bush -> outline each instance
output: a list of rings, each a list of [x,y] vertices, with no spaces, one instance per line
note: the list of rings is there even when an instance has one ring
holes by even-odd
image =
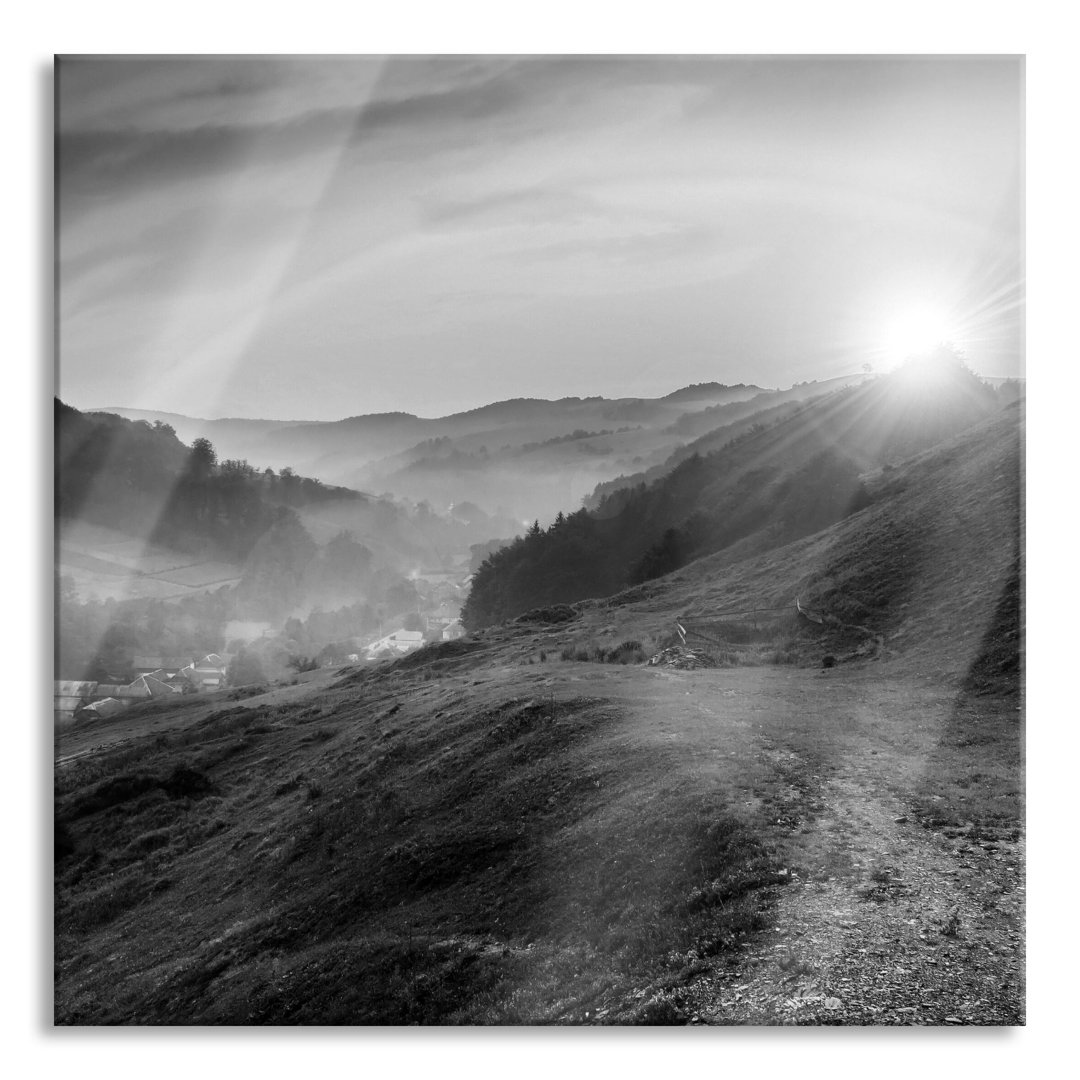
[[[565,661],[586,662],[592,658],[589,649],[583,646],[576,646],[570,645],[563,647],[560,653],[561,659]]]
[[[608,663],[628,664],[643,663],[648,659],[645,649],[638,640],[627,640],[616,646],[608,652],[606,659]]]

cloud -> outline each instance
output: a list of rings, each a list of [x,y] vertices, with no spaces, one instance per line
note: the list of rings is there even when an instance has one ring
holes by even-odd
[[[455,230],[530,225],[577,224],[588,221],[605,220],[610,216],[599,201],[586,195],[565,189],[535,187],[526,189],[497,191],[483,197],[436,200],[428,201],[420,210],[420,221],[423,228]]]
[[[919,276],[937,281],[991,251],[1006,281],[1019,262],[1020,216],[1001,209],[1019,191],[1019,64],[1016,59],[525,57],[294,58],[62,59],[59,66],[60,315],[64,382],[85,387],[109,378],[178,400],[200,382],[192,410],[213,393],[263,393],[244,411],[274,415],[294,363],[307,373],[296,389],[317,399],[321,380],[365,379],[366,363],[407,364],[413,377],[438,379],[433,359],[475,381],[479,401],[497,362],[560,354],[564,376],[620,349],[666,356],[672,334],[700,361],[713,337],[781,359],[828,338],[863,291],[905,287]]]

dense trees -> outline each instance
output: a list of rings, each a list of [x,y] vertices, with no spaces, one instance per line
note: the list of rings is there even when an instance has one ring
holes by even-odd
[[[129,421],[107,414],[83,414],[56,400],[54,406],[55,473],[54,482],[55,513],[59,517],[80,517],[96,523],[143,531],[151,527],[163,502],[185,462],[188,452],[166,425],[158,429],[146,423]]]
[[[853,461],[811,439],[764,464],[758,462],[751,440],[767,438],[768,430],[759,426],[734,441],[723,452],[688,457],[657,483],[624,489],[602,500],[596,511],[580,510],[568,516],[560,514],[546,532],[535,522],[525,536],[488,555],[476,571],[462,618],[467,628],[474,629],[510,618],[532,608],[604,596],[670,572],[703,555],[720,549],[764,528],[770,543],[781,543],[819,529],[865,504],[866,497]],[[800,456],[817,445],[807,461]]]
[[[244,561],[268,529],[281,519],[278,510],[283,506],[298,509],[329,500],[360,499],[358,493],[295,475],[291,469],[259,472],[246,461],[228,460],[220,462],[210,440],[197,438],[189,449],[180,443],[170,425],[127,420],[110,414],[83,414],[57,400],[54,404],[55,470],[55,509],[57,518],[78,518],[143,536],[172,548],[233,561]]]
[[[613,525],[581,510],[563,518],[545,531],[535,521],[525,537],[520,537],[487,557],[477,570],[462,615],[465,626],[471,629],[497,622],[530,608],[571,601],[590,595],[603,595],[617,587],[626,577],[616,555],[619,545]]]
[[[237,589],[239,609],[244,618],[268,618],[275,622],[285,617],[305,597],[305,578],[317,552],[316,545],[302,525],[295,512],[286,507],[276,507],[271,514],[271,522],[256,542],[246,561],[243,578]]]

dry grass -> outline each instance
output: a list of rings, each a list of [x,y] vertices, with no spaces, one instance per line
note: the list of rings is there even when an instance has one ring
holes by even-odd
[[[576,1022],[600,998],[610,1019],[628,1021],[642,1002],[686,978],[687,950],[704,957],[724,954],[759,928],[776,878],[772,856],[728,809],[723,794],[671,783],[670,761],[623,746],[620,709],[589,698],[500,697],[504,684],[455,690],[422,680],[422,667],[353,683],[300,708],[222,710],[180,730],[68,767],[58,786],[57,942],[58,1018],[63,1022],[357,1023]],[[132,941],[106,973],[83,959]]]

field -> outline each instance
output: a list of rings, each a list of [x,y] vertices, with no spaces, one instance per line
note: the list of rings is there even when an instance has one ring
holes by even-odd
[[[238,583],[241,569],[235,565],[213,561],[200,561],[189,555],[146,542],[109,528],[80,521],[60,525],[56,566],[58,574],[71,576],[80,600],[127,599],[172,599]]]

